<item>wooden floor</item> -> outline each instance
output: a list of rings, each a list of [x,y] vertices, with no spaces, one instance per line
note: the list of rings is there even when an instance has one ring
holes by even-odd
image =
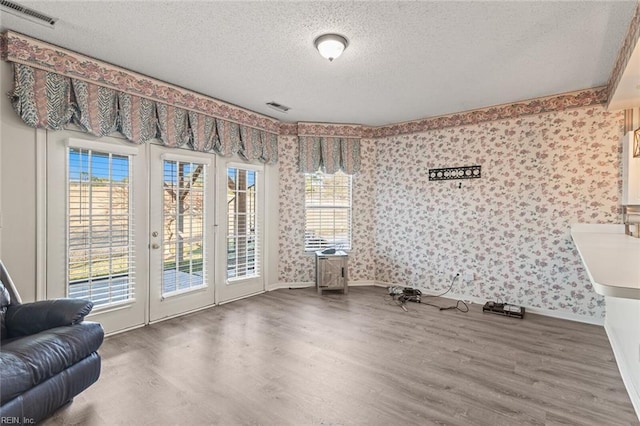
[[[528,425],[639,425],[623,384],[603,328],[530,314],[523,320],[482,313],[479,305],[473,305],[468,313],[440,310],[426,305],[410,304],[406,313],[391,301],[383,288],[354,287],[347,296],[333,293],[318,296],[313,289],[275,291],[111,337],[102,345],[103,368],[100,380],[44,424],[117,425],[213,424],[228,425]],[[451,304],[445,298],[436,303]]]

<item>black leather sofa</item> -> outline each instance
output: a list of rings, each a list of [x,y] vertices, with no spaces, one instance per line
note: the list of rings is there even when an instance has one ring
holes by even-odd
[[[91,301],[71,299],[57,299],[23,304],[2,262],[0,262],[0,419],[3,423],[24,424],[33,424],[47,417],[96,381],[100,374],[101,361],[97,351],[104,339],[104,332],[100,324],[83,320],[93,307]]]

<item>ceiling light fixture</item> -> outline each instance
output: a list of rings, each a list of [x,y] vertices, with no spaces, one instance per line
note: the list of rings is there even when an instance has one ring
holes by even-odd
[[[336,34],[324,34],[315,39],[314,44],[316,48],[323,57],[331,61],[339,57],[348,46],[348,40],[343,36]]]

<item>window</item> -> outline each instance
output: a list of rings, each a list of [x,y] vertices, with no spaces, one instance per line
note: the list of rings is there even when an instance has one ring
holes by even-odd
[[[127,301],[134,298],[134,235],[131,204],[132,197],[131,166],[131,156],[70,147],[68,151],[67,200],[67,270],[68,296],[72,298],[80,298],[92,300],[97,307]]]
[[[205,187],[207,168],[205,164],[167,159],[163,160],[163,231],[162,238],[163,260],[162,291],[163,297],[175,293],[182,292],[205,286],[207,269],[205,264],[206,252],[204,233],[206,202]]]
[[[227,240],[227,279],[256,277],[260,275],[259,266],[260,242],[258,238],[259,233],[258,226],[257,192],[259,189],[257,184],[258,172],[254,170],[236,167],[227,167],[227,213],[228,217]]]
[[[306,216],[305,235],[305,251],[313,251],[330,247],[333,248],[347,250],[351,250],[351,213],[352,177],[341,172],[331,175],[318,172],[305,175],[305,212]]]

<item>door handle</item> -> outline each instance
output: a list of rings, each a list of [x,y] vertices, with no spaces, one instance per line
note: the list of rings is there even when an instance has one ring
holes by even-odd
[[[156,243],[153,243],[151,246],[152,249],[159,249],[160,247],[160,245]]]

